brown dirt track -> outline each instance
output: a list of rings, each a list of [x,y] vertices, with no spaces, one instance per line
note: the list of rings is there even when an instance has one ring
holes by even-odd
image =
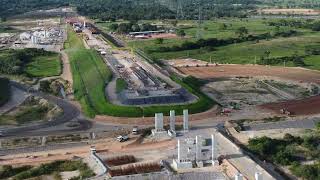
[[[240,76],[245,77],[266,76],[279,78],[289,80],[300,82],[309,83],[315,83],[320,84],[320,72],[312,70],[309,70],[301,68],[287,68],[270,66],[250,65],[218,65],[220,66],[198,67],[181,67],[177,68],[181,73],[194,76],[198,78],[205,79],[224,77],[233,77]]]
[[[289,80],[304,83],[315,83],[320,84],[320,72],[301,68],[291,68],[275,67],[252,65],[218,65],[220,66],[200,67],[181,67],[177,68],[181,73],[194,76],[198,78],[207,79],[223,77],[234,77],[238,76],[247,77],[259,77],[257,76],[273,77],[285,80]],[[300,100],[292,100],[284,102],[266,104],[259,107],[273,111],[280,114],[280,109],[285,108],[287,109],[295,115],[299,115],[320,114],[320,96],[315,96],[306,99]]]

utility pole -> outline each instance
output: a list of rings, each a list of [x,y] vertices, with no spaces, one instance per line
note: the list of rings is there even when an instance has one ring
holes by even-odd
[[[184,19],[184,15],[183,11],[182,2],[181,1],[183,0],[176,0],[177,11],[176,18],[178,20]]]
[[[196,35],[197,39],[201,39],[202,37],[202,26],[203,22],[202,17],[202,0],[199,0],[198,15],[198,26],[197,33]]]

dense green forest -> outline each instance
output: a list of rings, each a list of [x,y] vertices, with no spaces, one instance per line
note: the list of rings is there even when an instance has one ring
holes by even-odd
[[[64,6],[68,6],[69,5],[68,1],[60,0],[1,0],[0,3],[0,17],[3,18],[20,14],[30,11],[42,9],[46,9]]]
[[[0,6],[0,16],[2,19],[26,12],[41,9],[46,9],[67,6],[75,7],[81,15],[85,15],[92,18],[105,20],[122,19],[130,20],[147,19],[171,19],[175,18],[182,19],[197,19],[200,11],[204,19],[209,19],[215,17],[244,17],[249,12],[256,9],[258,7],[266,6],[287,7],[300,7],[315,8],[320,7],[320,2],[317,0],[274,0],[270,1],[266,0],[2,0]],[[198,5],[201,1],[201,6]]]

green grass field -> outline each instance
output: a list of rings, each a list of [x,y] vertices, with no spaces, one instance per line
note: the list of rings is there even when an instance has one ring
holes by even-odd
[[[304,61],[307,65],[308,68],[316,70],[320,70],[320,55],[314,55],[316,56],[311,56],[304,59]]]
[[[60,75],[62,70],[61,63],[60,59],[59,54],[52,54],[54,55],[46,56],[41,56],[33,58],[31,62],[26,65],[26,70],[25,70],[28,75],[34,77],[45,77],[56,76]]]
[[[226,63],[243,64],[252,64],[257,62],[261,56],[263,56],[265,51],[270,51],[270,57],[278,57],[291,56],[294,54],[300,55],[304,55],[305,51],[305,46],[310,45],[320,45],[320,33],[312,33],[296,37],[284,38],[280,38],[269,40],[263,40],[258,43],[252,42],[247,42],[225,46],[219,47],[213,51],[209,51],[199,49],[182,51],[159,53],[151,54],[157,58],[166,59],[181,58],[181,57],[185,58],[189,57],[206,61],[210,61],[211,58],[213,62]],[[314,57],[310,59],[317,58]]]
[[[274,28],[265,24],[266,20],[258,19],[238,20],[240,19],[231,18],[229,19],[216,19],[212,21],[205,21],[203,25],[202,24],[202,29],[201,33],[203,39],[214,38],[223,39],[231,37],[236,37],[235,31],[240,27],[246,27],[251,34],[260,34],[268,32],[273,30]],[[129,45],[133,47],[138,47],[144,49],[152,47],[169,46],[178,45],[182,44],[185,40],[191,41],[195,41],[197,32],[197,25],[195,21],[189,21],[185,20],[178,23],[178,28],[182,29],[186,32],[186,37],[182,38],[170,39],[166,39],[163,44],[156,44],[155,40],[147,40],[129,41]],[[226,24],[226,29],[221,29],[222,24]],[[289,29],[284,27],[282,29],[284,30]]]
[[[177,78],[174,79],[200,98],[197,102],[187,105],[163,106],[138,107],[128,106],[120,106],[109,103],[104,93],[106,83],[108,83],[112,77],[112,73],[111,72],[104,63],[102,59],[95,50],[89,50],[85,49],[80,38],[69,27],[68,34],[68,40],[65,45],[67,54],[69,56],[72,69],[74,83],[73,87],[76,99],[80,102],[84,111],[88,116],[92,117],[98,114],[103,114],[113,116],[135,117],[148,116],[154,116],[154,113],[161,112],[168,114],[170,110],[176,110],[178,114],[182,114],[182,109],[189,109],[189,113],[196,113],[204,111],[210,108],[214,105],[213,101],[202,93],[197,89],[191,88],[188,84],[181,81]]]
[[[251,41],[223,46],[218,47],[212,50],[201,49],[197,49],[168,52],[155,52],[149,51],[162,47],[171,47],[175,45],[180,45],[186,41],[196,41],[197,27],[194,21],[180,21],[178,24],[179,27],[185,30],[187,36],[183,38],[169,39],[164,40],[163,44],[157,44],[155,40],[143,40],[129,41],[128,44],[133,48],[139,48],[146,52],[151,57],[158,59],[190,58],[193,58],[208,61],[223,63],[248,64],[258,63],[261,56],[264,56],[265,51],[270,51],[270,58],[277,58],[298,55],[304,56],[306,47],[310,45],[319,45],[320,49],[320,32],[314,32],[308,29],[284,27],[283,25],[280,29],[285,31],[290,29],[298,31],[298,35],[291,37],[279,37],[268,40],[261,40],[257,42]],[[250,34],[260,34],[274,31],[276,27],[269,26],[266,22],[273,21],[279,21],[275,19],[246,19],[242,20],[231,18],[233,19],[217,19],[213,21],[207,21],[203,24],[202,33],[204,39],[211,38],[225,39],[232,37],[236,37],[235,30],[240,27],[246,27]],[[320,69],[320,61],[319,56],[309,56],[304,58],[307,68],[316,69]],[[221,28],[222,24],[226,24],[226,29]],[[293,63],[287,63],[286,66],[293,66]],[[275,64],[279,66],[284,64]]]
[[[84,111],[88,116],[92,117],[97,114],[104,114],[116,116],[139,116],[142,114],[142,110],[137,107],[131,107],[117,106],[112,104],[108,102],[105,96],[104,91],[105,85],[109,82],[112,77],[111,71],[109,70],[95,50],[89,50],[85,49],[80,38],[69,28],[68,35],[68,40],[65,45],[66,49],[70,59],[72,69],[74,84],[74,90],[75,96],[81,104]]]

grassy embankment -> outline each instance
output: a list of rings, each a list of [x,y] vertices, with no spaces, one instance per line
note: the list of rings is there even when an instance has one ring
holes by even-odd
[[[198,86],[190,86],[194,81],[187,82],[191,84],[184,83],[176,77],[175,80],[179,82],[191,92],[197,95],[200,99],[195,103],[188,105],[164,106],[137,107],[127,106],[120,106],[109,103],[104,93],[106,84],[111,80],[112,74],[111,72],[104,63],[102,59],[95,50],[89,50],[85,49],[80,38],[69,27],[68,34],[68,40],[65,44],[65,48],[70,60],[73,76],[75,97],[80,103],[86,115],[92,117],[97,114],[103,114],[113,116],[135,117],[146,116],[153,116],[157,112],[162,112],[167,113],[172,109],[176,110],[178,114],[182,114],[182,109],[189,109],[189,113],[195,113],[205,111],[213,106],[214,102],[202,93],[201,92]],[[187,78],[184,82],[190,81]]]
[[[195,42],[196,40],[197,26],[193,21],[181,21],[177,26],[185,30],[186,34],[186,38],[166,39],[164,40],[163,44],[157,44],[156,40],[142,40],[128,42],[131,47],[138,47],[145,51],[150,56],[159,59],[188,58],[189,57],[206,61],[210,61],[210,57],[213,62],[241,64],[251,64],[259,62],[260,57],[265,56],[266,51],[270,52],[269,58],[274,58],[287,57],[296,55],[300,56],[304,56],[305,54],[306,47],[312,45],[318,45],[320,49],[320,32],[314,32],[309,29],[280,26],[281,31],[295,30],[299,33],[291,37],[278,37],[270,39],[257,41],[251,41],[222,46],[211,49],[197,49],[177,51],[167,52],[159,52],[153,51],[161,47],[165,47],[180,46],[184,41]],[[267,24],[270,21],[278,21],[273,19],[246,19],[242,20],[231,18],[233,19],[218,19],[214,21],[205,21],[202,32],[204,39],[213,38],[224,39],[237,37],[236,30],[240,27],[247,27],[249,34],[256,35],[275,31],[275,27]],[[316,69],[320,69],[320,56],[314,55],[303,58],[307,68]],[[294,66],[293,62],[288,62],[286,66]],[[226,28],[221,28],[222,24],[226,24]],[[282,63],[272,65],[284,65]]]

